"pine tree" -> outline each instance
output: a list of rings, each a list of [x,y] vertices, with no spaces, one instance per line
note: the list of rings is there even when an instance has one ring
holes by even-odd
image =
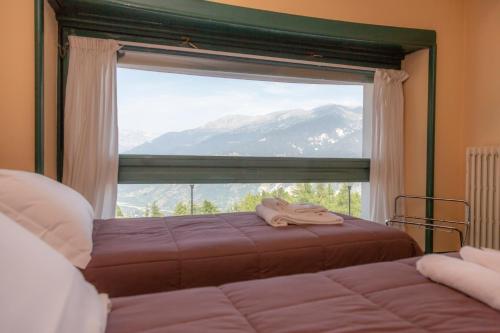
[[[257,205],[260,204],[263,198],[277,197],[288,201],[292,201],[292,197],[283,187],[279,187],[271,192],[263,191],[255,194],[251,193],[246,194],[245,197],[238,202],[234,203],[229,210],[232,212],[255,211]]]
[[[256,194],[249,193],[242,199],[236,204],[234,206],[235,210],[233,210],[239,212],[250,211],[254,211],[256,206],[261,203],[264,191],[260,193]]]
[[[296,184],[293,189],[292,191],[293,201],[303,203],[311,203],[315,201],[315,195],[314,190],[312,184],[308,183],[304,183],[300,184]]]
[[[349,210],[349,190],[347,184],[342,184],[341,188],[335,196],[335,198],[333,210],[337,212],[348,214]],[[361,196],[359,192],[355,192],[351,190],[351,215],[356,216],[360,216],[361,212]]]
[[[211,202],[207,200],[204,200],[200,208],[200,213],[205,214],[214,214],[219,212],[219,210],[217,206]]]
[[[175,207],[174,211],[174,215],[178,216],[183,215],[187,215],[189,214],[189,210],[188,205],[184,202],[178,202]]]
[[[116,208],[115,216],[118,218],[122,218],[125,217],[122,211],[120,206],[117,205]]]
[[[157,203],[157,201],[153,201],[153,203],[151,205],[150,216],[153,217],[163,217],[164,215],[161,211]]]

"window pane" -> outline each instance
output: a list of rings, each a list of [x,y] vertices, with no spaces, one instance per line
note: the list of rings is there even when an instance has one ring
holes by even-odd
[[[302,183],[298,184],[197,184],[193,186],[184,184],[125,185],[121,183],[118,187],[118,204],[117,215],[125,217],[160,216],[185,215],[191,214],[191,188],[193,196],[193,214],[205,214],[231,212],[254,211],[257,203],[258,205],[263,197],[279,197],[291,202],[305,202],[321,204],[333,211],[348,214],[349,210],[349,192],[351,200],[351,216],[361,216],[366,211],[368,203],[361,191],[366,192],[365,183]]]
[[[363,150],[363,121],[363,85],[276,82],[189,75],[118,68],[118,96],[120,153],[133,154],[174,155],[253,156],[320,157],[367,157]]]

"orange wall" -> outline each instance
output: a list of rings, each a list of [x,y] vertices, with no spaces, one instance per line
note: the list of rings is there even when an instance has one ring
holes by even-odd
[[[406,193],[413,194],[424,194],[426,189],[426,151],[425,140],[427,128],[427,99],[428,77],[428,50],[421,50],[407,56],[402,64],[402,68],[409,74],[409,78],[404,82],[405,106],[405,126],[404,131],[405,153],[404,165],[405,175],[405,187]],[[406,213],[413,216],[425,216],[425,203],[418,201],[409,201],[406,205]],[[407,232],[415,238],[423,248],[424,245],[424,234],[421,230],[414,227],[407,227]]]
[[[0,168],[11,168],[34,171],[34,18],[34,2],[30,0],[21,1],[2,1],[0,5],[0,41],[2,48],[0,55]]]
[[[483,0],[479,1],[467,0],[465,4],[465,10],[467,14],[465,18],[465,78],[464,82],[465,100],[465,124],[464,129],[466,146],[500,145],[500,0]]]
[[[3,1],[0,5],[0,43],[7,48],[0,53],[0,168],[8,168],[34,171],[34,2],[30,0],[20,0],[18,1]],[[45,3],[44,29],[45,47],[44,58],[45,70],[45,168],[46,174],[55,177],[56,111],[57,43],[57,24],[54,13],[46,1]]]

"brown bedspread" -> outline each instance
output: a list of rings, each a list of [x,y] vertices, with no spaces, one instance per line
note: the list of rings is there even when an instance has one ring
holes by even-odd
[[[252,212],[231,214],[161,218],[149,218],[96,221],[94,231],[94,247],[91,261],[84,272],[87,279],[96,286],[99,291],[115,296],[124,296],[203,286],[216,286],[225,283],[299,273],[315,272],[323,270],[367,263],[400,259],[420,255],[420,248],[406,233],[378,224],[346,216],[344,225],[328,225],[292,226],[284,228],[272,228]]]
[[[416,271],[414,264],[416,258],[390,262],[377,263],[327,271],[311,274],[304,274],[227,284],[220,287],[210,287],[112,299],[112,310],[108,319],[107,333],[166,332],[200,333],[279,332],[307,333],[322,332],[338,333],[343,332],[357,333],[398,332],[414,333],[437,332],[470,333],[500,332],[500,312],[445,286],[431,282]]]

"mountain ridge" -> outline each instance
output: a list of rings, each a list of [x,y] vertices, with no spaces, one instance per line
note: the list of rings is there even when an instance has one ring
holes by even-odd
[[[211,155],[234,156],[281,156],[304,157],[359,157],[361,151],[362,137],[362,107],[348,107],[332,104],[328,104],[309,110],[299,109],[279,111],[257,116],[227,115],[196,128],[175,132],[167,132],[126,152],[130,154],[173,155]],[[335,143],[345,142],[341,145]]]

